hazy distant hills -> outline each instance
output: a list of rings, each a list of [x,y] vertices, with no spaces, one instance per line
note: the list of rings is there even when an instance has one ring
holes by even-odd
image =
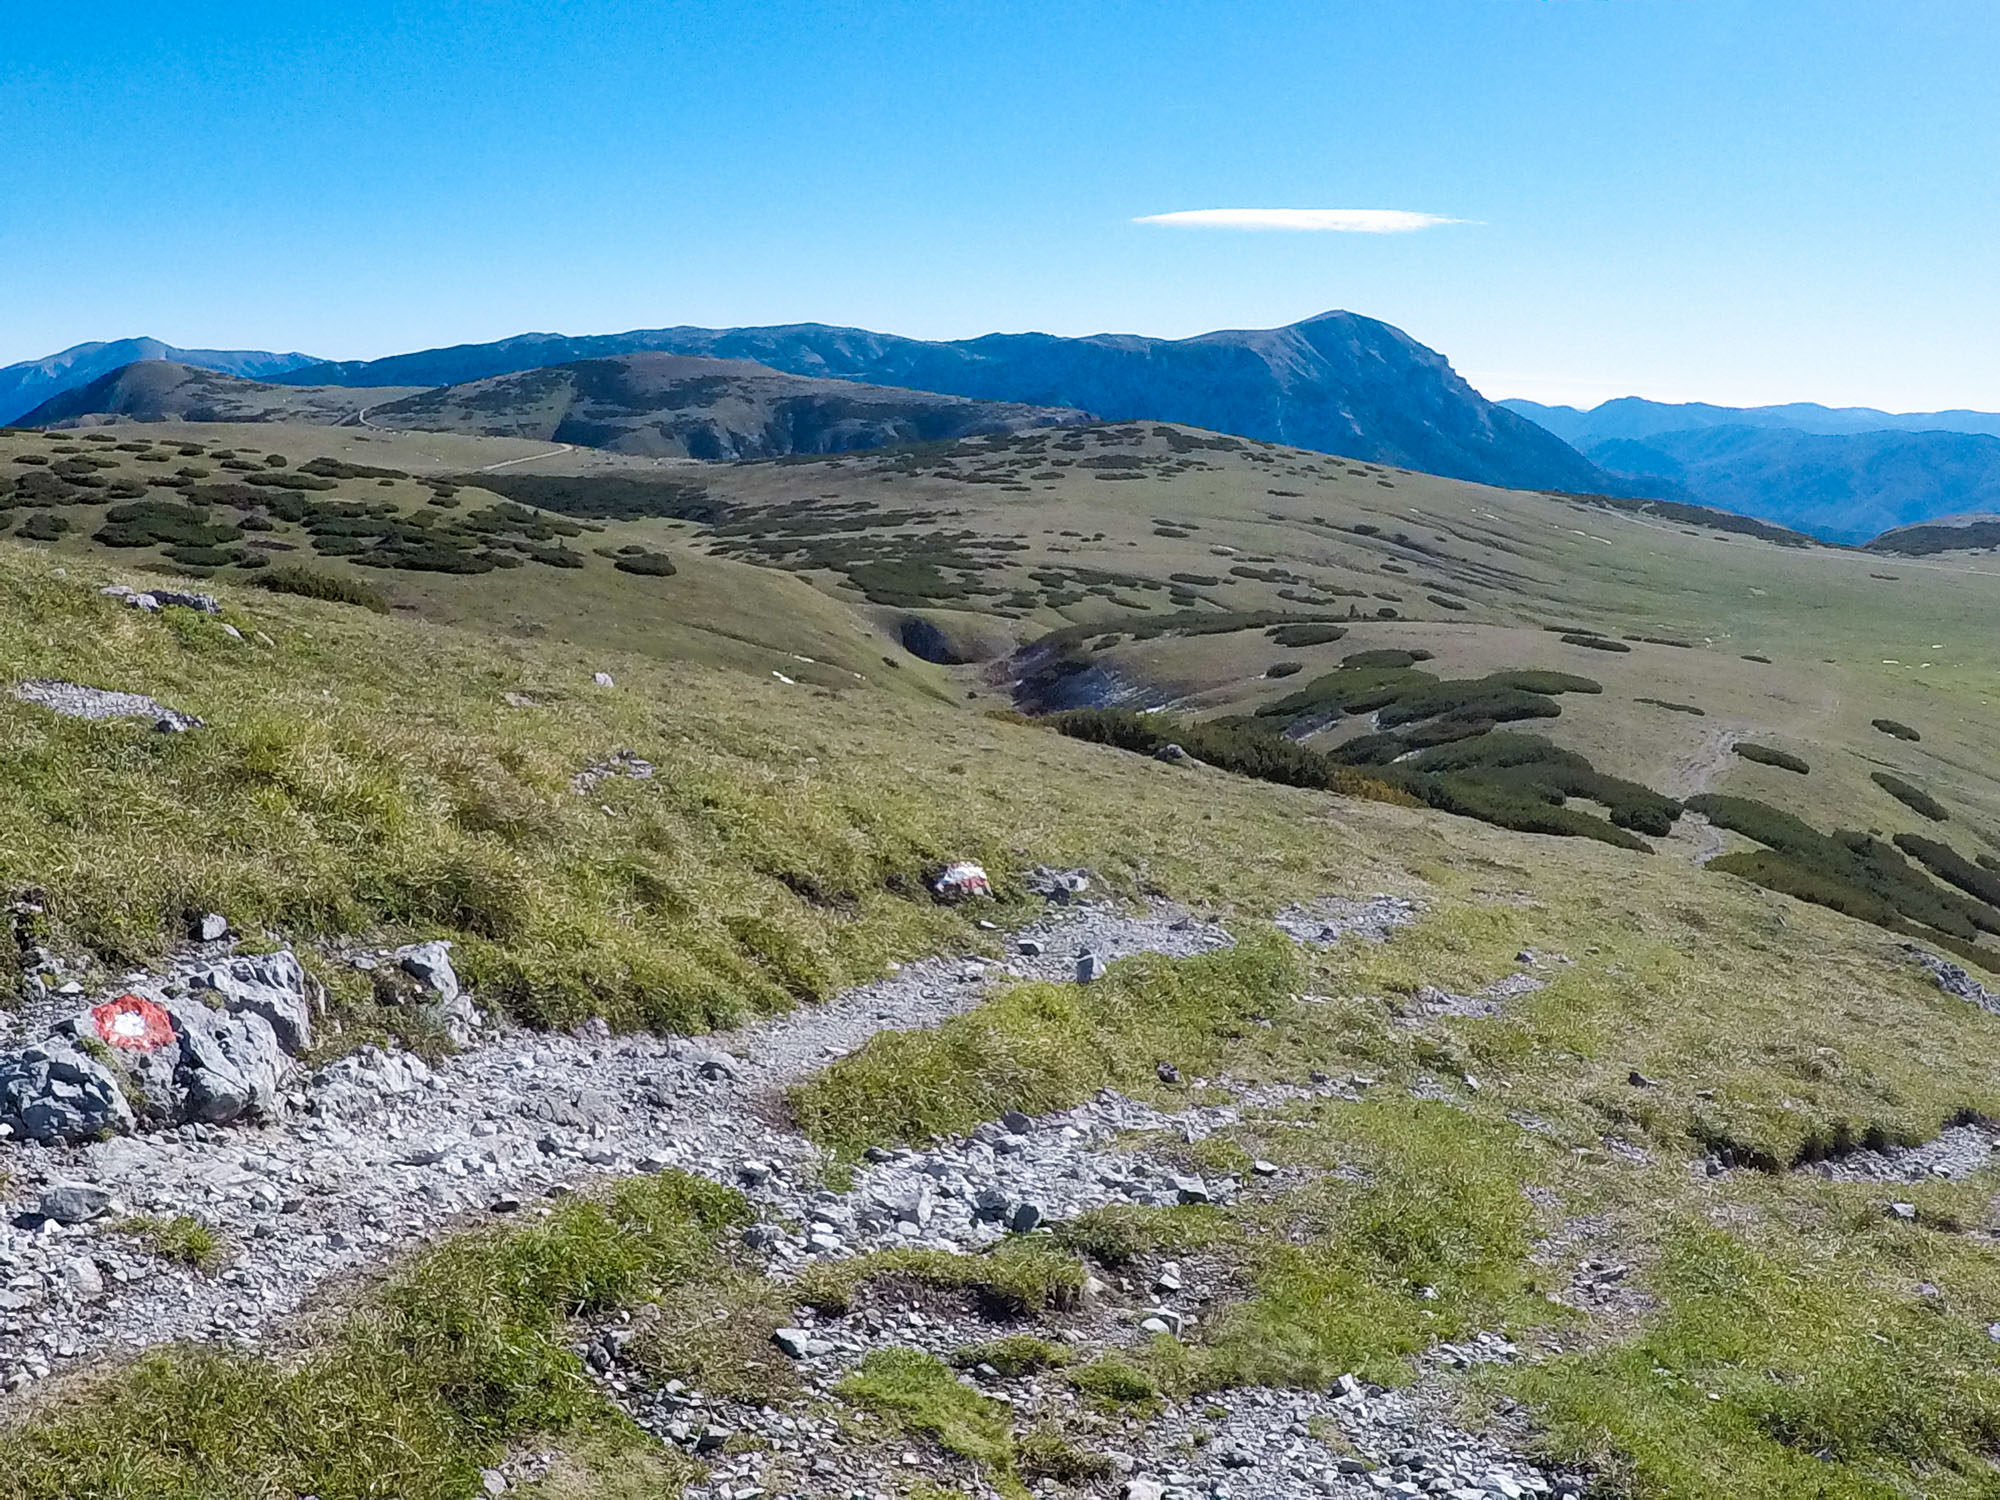
[[[787,374],[753,362],[649,353],[586,360],[443,387],[371,407],[368,420],[374,426],[542,439],[635,454],[733,460],[832,453],[1083,423],[1092,419],[1082,411],[967,398]]]
[[[1499,404],[1535,422],[1581,450],[1606,440],[1646,438],[1661,434],[1724,426],[1783,429],[1822,434],[1844,434],[1885,431],[1927,432],[1934,431],[2000,436],[2000,413],[1960,410],[1914,413],[1893,413],[1865,407],[1831,408],[1811,402],[1743,408],[1696,403],[1664,403],[1629,397],[1611,400],[1587,410],[1510,398]]]
[[[815,324],[721,330],[683,327],[580,338],[537,334],[357,363],[319,364],[286,373],[284,380],[301,384],[443,385],[597,357],[647,351],[749,360],[787,372],[1038,406],[1088,410],[1108,420],[1158,419],[1508,487],[1597,492],[1617,485],[1573,449],[1532,422],[1487,401],[1454,372],[1444,357],[1387,324],[1343,311],[1277,329],[1216,332],[1178,341],[1117,334],[1072,339],[1040,334],[997,334],[954,342],[931,342]]]
[[[9,424],[56,395],[82,386],[137,361],[165,360],[255,380],[266,378],[318,362],[307,354],[174,348],[152,338],[129,338],[113,341],[80,344],[40,360],[24,362],[0,368],[0,424]]]
[[[1832,541],[1859,542],[1898,526],[2000,506],[2000,414],[1966,411],[1896,414],[1865,408],[1829,408],[1808,403],[1754,408],[1660,403],[1625,397],[1586,411],[1513,400],[1501,404],[1542,424],[1632,487],[1778,522]]]
[[[136,421],[340,423],[364,407],[394,398],[403,392],[337,387],[297,387],[253,381],[167,359],[149,358],[120,367],[82,386],[58,394],[18,419],[23,426],[44,427],[87,424],[92,418],[123,418]]]

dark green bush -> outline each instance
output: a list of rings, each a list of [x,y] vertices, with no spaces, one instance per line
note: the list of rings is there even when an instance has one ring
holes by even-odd
[[[210,523],[206,509],[171,501],[148,500],[112,506],[106,513],[106,523],[95,536],[105,546],[125,548],[164,545],[191,547],[212,547],[241,539],[242,531],[234,525]]]
[[[1735,743],[1732,748],[1735,754],[1752,762],[1777,767],[1800,775],[1809,774],[1810,765],[1800,757],[1773,747],[1745,741]]]
[[[1296,661],[1285,661],[1272,664],[1263,674],[1266,678],[1275,679],[1296,675],[1303,670],[1303,664]]]
[[[1631,647],[1624,642],[1587,633],[1571,632],[1562,634],[1560,638],[1565,643],[1585,648],[1616,653],[1630,653]]]
[[[1353,653],[1343,658],[1342,666],[1351,669],[1403,670],[1433,657],[1431,651],[1420,649],[1376,649]]]
[[[1880,731],[1905,741],[1916,742],[1921,740],[1921,734],[1910,726],[1889,718],[1876,718],[1871,721],[1873,726]]]
[[[1863,918],[1902,932],[1913,923],[1967,942],[1977,941],[1979,931],[2000,932],[2000,913],[1936,884],[1895,849],[1862,833],[1821,834],[1799,819],[1754,799],[1707,794],[1689,800],[1688,806],[1716,823],[1762,843],[1780,859],[1776,861],[1741,857],[1722,867],[1792,895],[1853,914],[1886,909],[1898,918],[1893,921]]]
[[[165,548],[165,555],[173,561],[187,567],[202,568],[216,568],[230,565],[241,560],[242,554],[232,549],[217,547],[176,545]]]
[[[614,566],[617,570],[635,575],[660,577],[673,576],[677,571],[676,565],[668,555],[661,553],[643,552],[634,556],[621,556],[615,559]]]
[[[1278,646],[1289,649],[1298,649],[1331,643],[1344,637],[1347,631],[1339,625],[1323,623],[1284,625],[1269,629],[1265,632]]]
[[[72,529],[69,520],[63,516],[47,511],[37,511],[26,519],[16,533],[17,537],[30,541],[55,541]]]
[[[1920,861],[1938,876],[1986,904],[2000,909],[2000,874],[1964,859],[1946,844],[1914,834],[1902,833],[1895,835],[1893,842],[1897,848]]]
[[[377,589],[356,579],[298,564],[285,564],[266,568],[253,581],[257,586],[270,591],[356,605],[378,613],[388,613],[389,603]]]
[[[1926,818],[1940,822],[1949,820],[1947,810],[1925,791],[1911,783],[1890,773],[1873,772],[1870,778],[1889,794]]]
[[[1362,795],[1381,790],[1378,785],[1313,749],[1262,730],[1225,722],[1178,721],[1161,714],[1144,715],[1116,710],[1084,709],[1055,714],[1049,722],[1065,735],[1150,756],[1169,744],[1178,744],[1191,756],[1224,770],[1275,783]]]
[[[1637,697],[1634,701],[1670,711],[1697,716],[1705,716],[1705,711],[1697,706],[1650,697]]]
[[[410,477],[405,471],[349,463],[330,457],[317,457],[298,466],[297,472],[334,480],[370,478],[380,480],[406,479]]]

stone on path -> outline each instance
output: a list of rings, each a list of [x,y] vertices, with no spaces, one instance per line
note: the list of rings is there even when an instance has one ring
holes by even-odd
[[[67,1225],[81,1224],[97,1217],[108,1210],[112,1201],[112,1193],[97,1184],[80,1182],[58,1182],[45,1189],[39,1200],[38,1211],[42,1217]]]

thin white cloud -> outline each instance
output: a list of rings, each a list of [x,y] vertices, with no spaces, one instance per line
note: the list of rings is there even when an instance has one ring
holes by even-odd
[[[1224,208],[1173,212],[1139,217],[1132,222],[1173,227],[1380,234],[1402,233],[1468,221],[1420,212],[1388,209],[1280,209]]]

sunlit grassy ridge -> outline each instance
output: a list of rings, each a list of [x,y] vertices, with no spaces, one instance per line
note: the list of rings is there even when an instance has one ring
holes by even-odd
[[[381,930],[453,937],[486,996],[542,1023],[601,1012],[619,1023],[695,1028],[829,994],[896,957],[971,942],[969,922],[930,900],[925,878],[949,858],[982,859],[1001,880],[1036,861],[1093,864],[1116,888],[1169,880],[1193,897],[1222,891],[1267,902],[1311,889],[1347,840],[1290,826],[1278,802],[1249,787],[1219,787],[1203,799],[1206,818],[1246,817],[1269,833],[1251,867],[1227,869],[1209,853],[1170,773],[1140,778],[1050,734],[858,691],[850,694],[529,643],[507,643],[248,589],[228,595],[223,616],[135,611],[97,593],[108,576],[0,548],[0,673],[146,693],[205,722],[199,731],[162,736],[143,720],[79,722],[0,695],[0,883],[44,892],[46,937],[123,965],[159,955],[204,910],[289,939]],[[655,765],[650,779],[609,776],[579,794],[572,778],[625,749]],[[614,667],[613,689],[591,678]]]

